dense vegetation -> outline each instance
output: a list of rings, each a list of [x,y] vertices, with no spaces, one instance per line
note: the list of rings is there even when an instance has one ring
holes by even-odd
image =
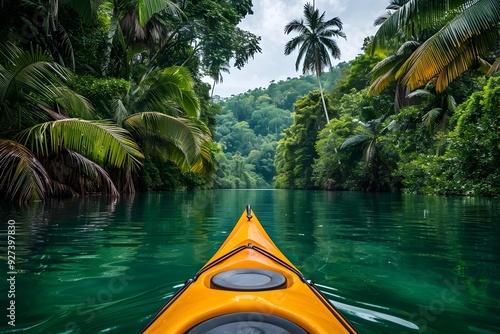
[[[1,1],[0,44],[0,189],[6,199],[21,201],[41,200],[53,196],[73,196],[94,193],[106,194],[131,193],[138,189],[157,190],[210,187],[215,169],[214,157],[216,149],[213,143],[214,117],[220,108],[210,100],[210,86],[200,81],[203,76],[211,76],[216,84],[230,65],[240,68],[260,50],[258,37],[237,27],[245,16],[251,14],[252,1],[248,0],[228,1],[104,0],[28,1]]]
[[[374,23],[380,26],[376,35],[366,39],[362,54],[348,63],[330,67],[330,58],[341,55],[331,37],[344,37],[340,18],[326,20],[314,6],[304,5],[305,22],[294,19],[284,30],[300,34],[289,42],[283,53],[299,48],[297,67],[302,61],[304,72],[316,74],[273,83],[267,88],[260,88],[226,99],[211,98],[211,87],[200,79],[209,75],[216,85],[231,65],[241,69],[260,50],[259,37],[237,27],[243,18],[252,13],[252,0],[117,0],[92,0],[42,1],[1,1],[0,44],[0,192],[4,199],[22,202],[62,196],[132,193],[138,190],[162,190],[211,188],[279,188],[383,191],[492,196],[500,196],[500,133],[499,129],[500,3],[496,0],[394,0]],[[320,36],[322,43],[312,43]]]
[[[220,148],[219,152],[216,156],[218,167],[214,187],[219,188],[273,188],[273,179],[276,172],[274,162],[277,144],[282,135],[283,130],[287,129],[293,122],[292,114],[294,102],[301,96],[316,89],[317,85],[316,79],[311,76],[303,76],[299,78],[289,78],[285,81],[273,82],[266,88],[257,88],[218,102],[222,107],[221,113],[216,116],[216,140]],[[322,77],[322,82],[324,86],[331,90],[340,74],[340,67],[336,67]]]
[[[333,119],[323,128],[319,123],[319,106],[314,92],[302,98],[295,105],[294,123],[284,134],[277,146],[275,187],[288,188],[315,188],[379,191],[406,191],[418,193],[499,196],[500,158],[500,141],[498,104],[500,96],[498,70],[500,63],[500,2],[487,0],[439,2],[438,1],[393,1],[377,22],[381,26],[376,36],[365,43],[365,53],[353,60],[347,69],[348,73],[330,93],[328,110]]]
[[[450,1],[446,6],[432,1],[394,1],[376,23],[382,26],[376,36],[365,41],[364,52],[342,69],[342,73],[326,97],[330,119],[327,125],[322,114],[320,91],[311,91],[299,97],[294,105],[292,125],[283,131],[276,149],[274,186],[278,188],[381,191],[403,191],[426,194],[500,196],[499,184],[500,141],[498,104],[500,97],[498,70],[500,63],[500,3],[493,1]],[[234,101],[230,99],[224,103],[228,105]],[[460,48],[448,46],[462,44]]]

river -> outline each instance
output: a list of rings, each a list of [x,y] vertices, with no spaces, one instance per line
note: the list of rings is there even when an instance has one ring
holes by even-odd
[[[331,301],[361,333],[500,333],[500,201],[492,199],[342,192],[273,190],[217,190],[213,191],[148,193],[116,200],[97,197],[36,203],[25,208],[2,205],[0,214],[1,240],[0,244],[1,272],[0,294],[2,298],[0,333],[137,333],[169,297],[208,260],[221,244],[248,204],[281,250]]]

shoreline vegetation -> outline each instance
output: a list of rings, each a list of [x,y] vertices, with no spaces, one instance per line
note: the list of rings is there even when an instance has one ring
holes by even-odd
[[[500,87],[500,3],[495,0],[464,1],[410,0],[391,3],[374,23],[380,27],[375,36],[367,36],[360,56],[322,71],[316,66],[313,77],[304,69],[303,75],[227,98],[211,96],[213,86],[222,81],[230,66],[241,68],[260,52],[260,37],[237,27],[242,19],[253,12],[251,0],[232,1],[230,5],[208,0],[202,6],[191,1],[128,0],[125,7],[110,1],[70,1],[49,3],[5,1],[0,5],[3,20],[0,24],[0,201],[26,203],[53,197],[72,197],[98,194],[116,196],[137,192],[190,189],[261,188],[313,189],[404,192],[424,194],[500,197]],[[306,18],[310,24],[322,11],[307,7]],[[344,37],[340,19],[335,17],[339,36]],[[212,86],[200,80],[207,75],[213,79]]]

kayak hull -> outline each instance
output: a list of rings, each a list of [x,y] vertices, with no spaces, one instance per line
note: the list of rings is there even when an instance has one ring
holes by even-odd
[[[188,280],[182,289],[163,306],[142,333],[212,333],[207,328],[215,328],[214,333],[233,332],[235,328],[262,328],[259,333],[299,333],[293,326],[302,329],[304,333],[358,333],[349,323],[310,282],[306,280],[298,270],[275,245],[249,207],[241,216],[234,228],[221,247],[193,279]],[[224,319],[233,325],[224,325]]]

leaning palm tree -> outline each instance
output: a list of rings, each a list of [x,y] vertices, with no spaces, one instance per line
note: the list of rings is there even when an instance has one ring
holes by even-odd
[[[329,119],[320,78],[324,68],[332,65],[330,55],[339,60],[342,53],[333,37],[341,37],[346,38],[345,34],[342,30],[342,21],[337,17],[324,21],[325,12],[320,15],[318,10],[309,3],[304,5],[304,16],[306,21],[294,19],[286,25],[284,31],[287,35],[294,31],[300,33],[285,45],[285,55],[290,55],[297,47],[299,51],[295,65],[297,71],[303,61],[302,71],[304,75],[309,72],[315,73],[318,80],[321,96],[327,123]]]
[[[413,90],[426,85],[431,80],[436,82],[436,92],[443,92],[452,81],[475,64],[482,61],[482,57],[498,44],[500,37],[499,23],[500,19],[500,0],[409,0],[398,8],[393,10],[381,25],[373,40],[373,49],[383,48],[393,41],[395,36],[404,36],[408,39],[414,39],[420,34],[426,31],[437,30],[423,42],[401,66],[395,77]],[[495,70],[496,61],[491,68]]]

